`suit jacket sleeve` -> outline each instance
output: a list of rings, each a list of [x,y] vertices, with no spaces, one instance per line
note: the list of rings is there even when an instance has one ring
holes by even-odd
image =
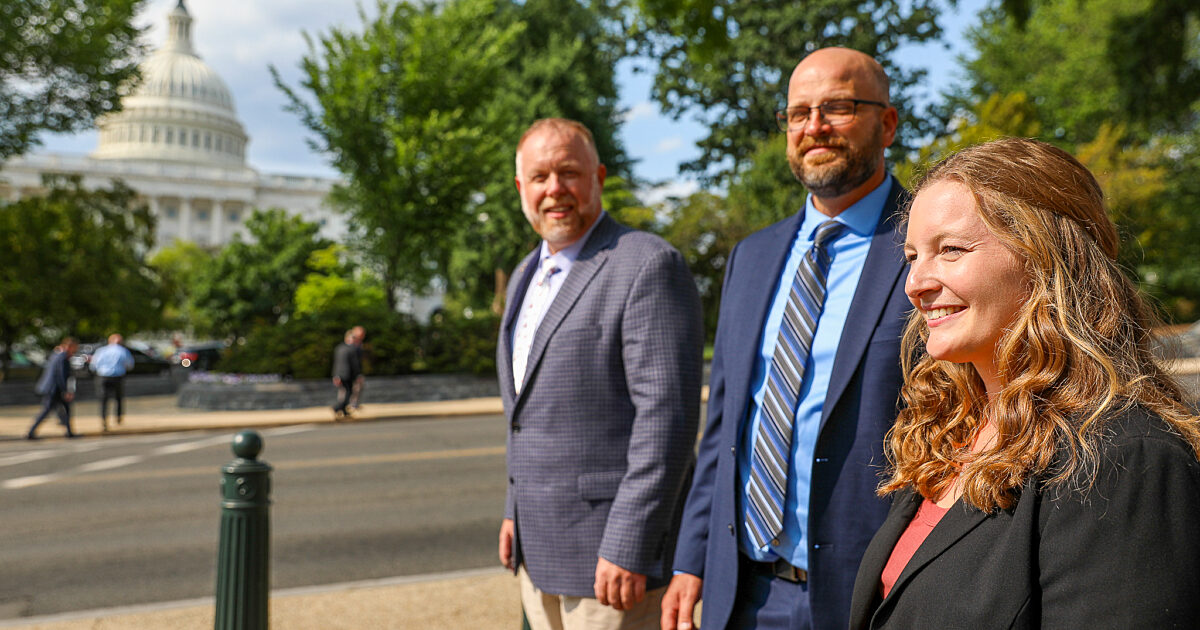
[[[696,470],[685,504],[675,553],[674,570],[703,578],[713,494],[716,482],[717,464],[722,428],[725,387],[725,375],[722,352],[714,352],[710,373],[709,384],[708,409],[705,428],[698,450]],[[727,262],[723,286],[727,286],[739,247],[735,246]],[[718,337],[713,345],[720,346],[721,333],[718,326]]]
[[[666,247],[649,257],[636,275],[623,308],[621,323],[622,355],[628,392],[635,411],[627,455],[627,468],[609,512],[598,555],[630,571],[648,575],[662,575],[664,553],[674,532],[672,518],[681,499],[681,487],[692,459],[698,420],[702,363],[703,334],[699,295],[681,254]]]
[[[1041,507],[1038,554],[1042,597],[1041,626],[1047,628],[1196,628],[1200,620],[1200,462],[1181,440],[1145,438],[1102,451],[1098,479],[1080,501],[1079,496],[1056,498],[1050,489]]]

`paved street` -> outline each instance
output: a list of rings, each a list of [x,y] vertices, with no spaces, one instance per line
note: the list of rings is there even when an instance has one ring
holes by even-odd
[[[232,432],[193,432],[111,436],[105,439],[0,441],[0,567],[0,619],[212,596],[219,517],[219,467],[233,458],[229,446]],[[451,418],[343,424],[305,424],[261,429],[266,447],[261,457],[275,467],[272,514],[272,589],[278,589],[495,566],[495,534],[504,496],[504,422],[499,415],[479,415]]]

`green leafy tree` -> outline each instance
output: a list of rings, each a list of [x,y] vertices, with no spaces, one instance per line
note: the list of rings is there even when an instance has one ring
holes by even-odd
[[[309,274],[315,271],[310,265],[313,253],[330,246],[330,242],[318,235],[319,226],[278,209],[254,211],[244,224],[250,240],[244,240],[240,235],[218,252],[213,261],[200,272],[192,291],[191,308],[199,314],[202,322],[211,322],[211,327],[203,332],[224,336],[243,337],[257,328],[272,326],[286,321],[292,316],[295,306],[293,300],[297,289]]]
[[[8,0],[0,4],[0,161],[25,152],[36,144],[39,132],[68,133],[90,128],[97,116],[120,109],[120,100],[137,76],[137,63],[142,53],[138,38],[142,32],[131,23],[144,0]]]
[[[345,260],[346,253],[343,245],[333,245],[311,252],[307,266],[312,270],[295,290],[295,316],[307,316],[340,322],[348,326],[366,317],[374,322],[385,318],[388,309],[385,292],[381,284],[364,269],[359,269]]]
[[[473,218],[467,211],[479,187],[479,164],[501,148],[492,130],[481,123],[481,104],[494,89],[519,26],[494,23],[495,5],[491,0],[458,0],[442,4],[378,3],[379,18],[370,21],[362,12],[362,33],[337,27],[315,40],[309,37],[309,51],[300,62],[304,75],[298,90],[285,85],[273,68],[276,85],[289,97],[289,107],[317,137],[314,147],[327,153],[348,182],[335,188],[331,198],[348,213],[355,244],[381,277],[391,307],[400,288],[420,294],[434,278],[445,272],[459,226]]]
[[[994,94],[968,111],[959,113],[949,126],[950,131],[944,135],[937,137],[896,165],[892,172],[903,185],[911,189],[923,171],[939,161],[964,148],[1006,136],[1025,137],[1038,137],[1041,127],[1032,103],[1023,91],[1008,95]]]
[[[450,290],[462,303],[500,314],[511,268],[538,243],[538,238],[524,218],[513,179],[516,143],[528,125],[539,118],[562,117],[578,120],[592,130],[601,159],[608,169],[607,192],[630,188],[630,162],[618,138],[619,119],[618,96],[613,70],[624,51],[624,42],[605,26],[604,14],[575,0],[498,1],[492,23],[513,28],[514,38],[504,51],[504,66],[493,78],[492,92],[477,99],[477,113],[493,143],[486,152],[476,155],[474,174],[476,189],[467,210],[468,219],[459,224],[448,269],[444,277]],[[605,197],[606,207],[616,214],[639,205],[630,197]],[[632,209],[621,216],[642,221],[646,213],[634,218]]]
[[[213,264],[214,252],[191,241],[177,240],[171,244],[158,250],[149,258],[149,264],[159,278],[165,299],[163,317],[165,327],[172,330],[212,330],[213,322],[205,318],[208,314],[199,312],[192,308],[191,300],[192,290],[196,285],[207,267]]]
[[[1135,273],[1143,286],[1160,300],[1169,318],[1188,322],[1200,314],[1200,265],[1197,261],[1200,220],[1194,209],[1200,205],[1200,165],[1195,147],[1200,143],[1200,83],[1200,25],[1193,2],[1186,7],[1172,0],[1043,0],[1018,3],[1027,11],[1016,20],[1012,8],[984,11],[981,24],[967,33],[975,52],[965,65],[967,83],[952,95],[951,105],[962,110],[1000,94],[1028,93],[1027,111],[1044,138],[1073,153],[1092,169],[1106,190],[1110,210],[1123,235],[1122,262]],[[1161,49],[1132,51],[1130,42],[1146,41],[1145,25],[1160,24],[1164,15],[1175,15],[1179,22],[1161,30]],[[1133,82],[1129,65],[1140,59],[1150,65],[1137,69],[1145,75]],[[1182,50],[1173,42],[1183,33]]]
[[[701,155],[681,168],[703,175],[729,176],[741,170],[758,144],[774,132],[773,112],[783,105],[792,68],[809,52],[825,46],[843,46],[869,53],[883,64],[892,82],[892,98],[902,114],[897,148],[902,148],[930,130],[927,118],[907,105],[911,89],[922,80],[925,71],[900,68],[891,57],[903,44],[933,41],[942,34],[937,19],[942,6],[954,4],[954,0],[824,0],[819,2],[714,0],[641,0],[643,50],[660,61],[652,94],[667,114],[677,117],[690,114],[709,128],[709,134],[698,142]]]
[[[48,177],[44,194],[29,196],[0,207],[0,305],[0,347],[8,348],[12,343],[30,337],[68,333],[84,338],[98,338],[116,329],[127,334],[157,326],[163,302],[157,277],[144,259],[154,240],[154,219],[146,206],[136,200],[136,193],[121,182],[113,182],[109,188],[90,191],[83,188],[78,177]]]
[[[1083,2],[1075,2],[1075,13],[1090,20],[1112,20],[1104,40],[1097,42],[1104,46],[1105,54],[1095,60],[1111,67],[1116,81],[1116,89],[1124,110],[1134,119],[1146,122],[1179,122],[1190,117],[1195,98],[1200,92],[1200,69],[1196,52],[1197,22],[1200,18],[1200,5],[1193,0],[1142,0],[1116,3],[1116,13],[1107,12],[1113,5],[1085,7]],[[1002,0],[997,14],[1011,18],[1009,25],[1021,31],[1030,22],[1033,12],[1043,5],[1060,9],[1059,3],[1042,0]]]

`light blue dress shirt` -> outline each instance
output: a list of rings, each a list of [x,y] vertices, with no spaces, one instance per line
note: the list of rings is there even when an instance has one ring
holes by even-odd
[[[117,377],[124,376],[128,370],[132,369],[134,365],[134,359],[131,353],[124,346],[117,344],[107,344],[94,352],[89,363],[91,370],[101,377]]]
[[[760,548],[754,547],[744,515],[740,514],[739,543],[743,552],[753,559],[767,562],[782,558],[798,568],[808,569],[808,509],[813,458],[830,377],[846,318],[859,282],[860,275],[892,184],[889,174],[878,187],[835,218],[848,227],[831,245],[832,263],[828,276],[825,304],[815,332],[801,387],[792,442],[787,492],[783,514],[783,531],[778,544]],[[751,445],[762,417],[761,405],[766,391],[766,382],[790,288],[802,258],[811,247],[817,227],[830,218],[815,209],[810,193],[806,202],[803,220],[794,239],[765,322],[751,385],[753,400],[743,427],[737,459],[741,498],[738,506],[747,506]]]
[[[586,233],[575,242],[553,254],[550,253],[548,244],[543,240],[540,247],[538,258],[530,264],[541,265],[548,257],[560,270],[549,277],[550,286],[549,294],[540,311],[536,313],[529,313],[528,308],[533,294],[529,289],[537,279],[538,270],[535,270],[533,279],[527,287],[517,319],[513,324],[510,339],[510,347],[515,344],[516,331],[520,330],[526,317],[535,317],[534,327],[535,335],[538,326],[544,318],[570,271],[571,267],[579,255],[584,246],[606,213],[602,210],[595,222],[591,225]]]

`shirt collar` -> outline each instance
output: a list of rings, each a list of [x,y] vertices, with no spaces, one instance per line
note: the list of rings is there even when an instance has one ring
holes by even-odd
[[[543,240],[539,252],[539,266],[548,257],[553,260],[556,265],[563,273],[568,272],[572,264],[578,257],[589,238],[596,228],[605,217],[606,212],[602,210],[600,214],[584,235],[575,242],[553,254],[550,253],[548,244]]]
[[[870,236],[877,227],[891,187],[893,178],[889,173],[885,173],[885,178],[877,187],[837,216],[834,220],[843,223],[851,231],[860,236]],[[816,209],[813,201],[813,197],[810,192],[806,198],[804,217],[800,227],[800,234],[811,241],[817,227],[830,218]]]

